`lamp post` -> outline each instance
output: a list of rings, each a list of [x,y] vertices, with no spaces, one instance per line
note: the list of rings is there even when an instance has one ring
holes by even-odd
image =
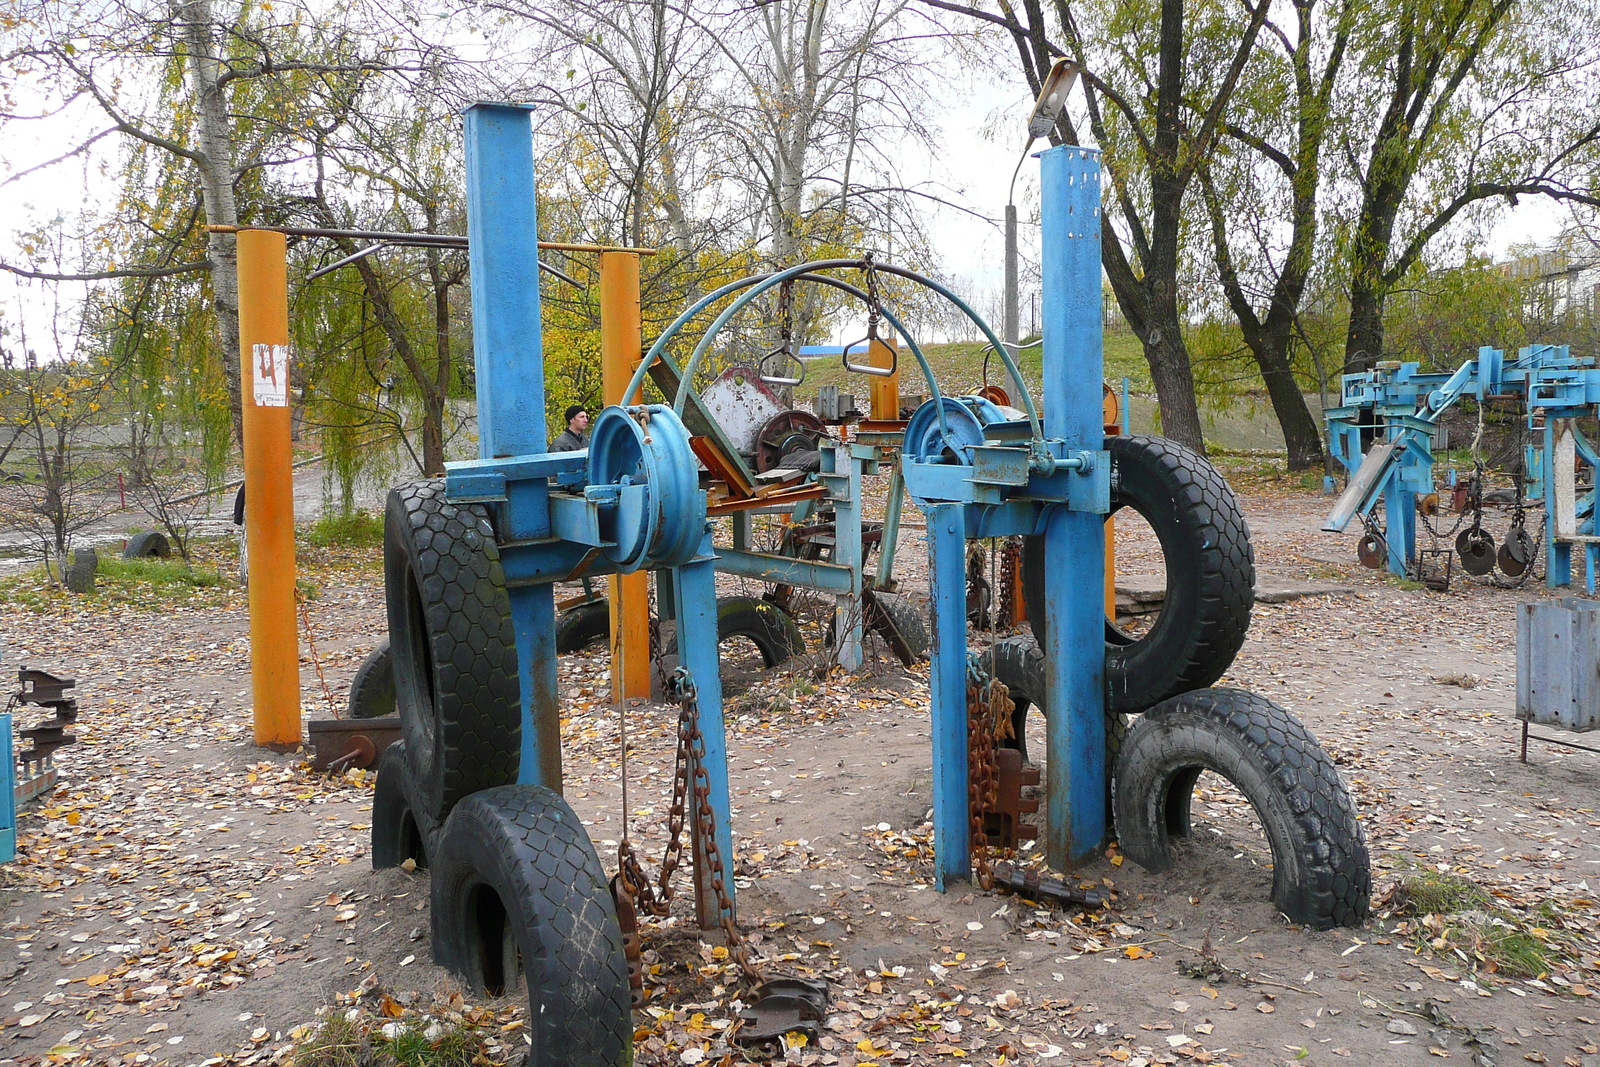
[[[1029,121],[1028,138],[1011,179],[1004,218],[1005,234],[1004,295],[1002,335],[1006,344],[1016,346],[1020,343],[1019,328],[1019,263],[1016,208],[1014,202],[1015,182],[1021,166],[1035,140],[1048,135],[1064,109],[1067,98],[1078,77],[1080,67],[1071,60],[1060,58],[1055,61],[1042,86]]]

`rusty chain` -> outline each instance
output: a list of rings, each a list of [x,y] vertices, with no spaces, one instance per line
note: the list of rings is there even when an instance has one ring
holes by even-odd
[[[295,588],[294,597],[301,610],[301,617],[310,655],[325,698],[334,717],[338,717],[338,708],[326,679],[321,661],[317,651],[309,613],[308,599],[300,589]]]
[[[705,766],[705,740],[699,726],[698,691],[688,670],[679,665],[668,680],[668,693],[679,705],[678,729],[672,801],[668,817],[668,837],[655,884],[651,884],[627,838],[619,848],[619,874],[623,890],[634,900],[640,910],[656,916],[667,916],[676,893],[674,878],[686,847],[683,836],[691,792],[694,799],[694,835],[704,848],[709,882],[714,894],[729,953],[751,987],[766,981],[751,957],[749,945],[733,918],[733,906],[727,892],[725,864],[716,840],[716,815],[710,801],[709,774]]]
[[[997,738],[1010,723],[1008,687],[994,678],[994,672],[975,662],[973,666],[982,678],[981,682],[969,680],[973,671],[969,670],[967,694],[968,726],[970,848],[979,886],[988,891],[994,887],[994,870],[990,855],[984,815],[995,808],[998,798],[998,783],[994,760],[994,749]]]

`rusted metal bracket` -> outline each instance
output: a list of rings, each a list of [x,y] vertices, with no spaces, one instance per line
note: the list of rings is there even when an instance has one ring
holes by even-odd
[[[352,719],[311,720],[307,722],[307,736],[312,748],[311,769],[319,771],[341,771],[350,767],[368,768],[374,766],[388,746],[401,738],[401,723],[398,716]]]
[[[814,1043],[819,1039],[819,1025],[825,1017],[830,995],[827,980],[785,977],[769,980],[751,991],[751,1005],[739,1014],[741,1026],[731,1039],[735,1044],[746,1047],[780,1040],[785,1034],[797,1032],[806,1036],[809,1042]]]
[[[1103,906],[1107,901],[1107,895],[1098,889],[1085,890],[1070,886],[1058,877],[1043,877],[1034,871],[1020,870],[1009,863],[1002,862],[993,865],[994,888],[1035,902],[1057,907],[1077,906],[1095,908]]]
[[[1037,826],[1023,818],[1039,812],[1038,798],[1023,798],[1023,786],[1039,786],[1041,779],[1040,769],[1025,767],[1021,752],[1013,748],[996,748],[993,754],[996,794],[992,807],[984,811],[984,827],[990,846],[999,849],[1015,849],[1021,841],[1038,839]]]
[[[67,694],[76,684],[74,679],[56,676],[43,671],[24,668],[17,673],[22,687],[15,697],[19,703],[36,705],[52,712],[54,717],[35,726],[16,730],[16,736],[32,746],[18,753],[21,770],[15,793],[17,803],[25,803],[52,790],[58,782],[58,771],[54,764],[54,753],[59,749],[77,742],[76,736],[65,731],[76,722],[79,712],[77,700]]]

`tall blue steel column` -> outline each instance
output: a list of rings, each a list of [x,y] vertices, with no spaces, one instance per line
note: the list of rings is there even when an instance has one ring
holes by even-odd
[[[1106,745],[1104,729],[1104,516],[1056,507],[1045,520],[1045,634],[1043,640],[1047,716],[1047,862],[1063,871],[1093,857],[1104,843],[1106,824]],[[1075,146],[1056,146],[1042,153],[1042,257],[1043,349],[1042,398],[1046,437],[1064,439],[1067,449],[1103,449],[1100,171],[1099,152]]]
[[[477,103],[464,112],[469,244],[480,458],[489,459],[547,452],[536,202],[529,107]],[[510,596],[520,674],[522,711],[520,782],[561,790],[561,764],[553,586],[542,584],[512,589]],[[549,537],[548,487],[541,479],[512,481],[507,502],[501,507],[499,537],[505,542]]]
[[[935,856],[935,886],[942,893],[952,881],[967,881],[971,875],[968,762],[966,569],[965,506],[958,503],[940,503],[925,507],[930,564],[931,616],[933,636],[932,674],[930,680]]]
[[[681,662],[696,685],[699,725],[704,745],[703,765],[707,775],[708,798],[715,816],[715,838],[722,865],[725,892],[730,905],[736,905],[726,738],[718,654],[714,548],[709,527],[695,559],[677,568],[673,585]],[[694,830],[697,920],[703,931],[719,927],[722,914],[714,889],[705,876],[709,869],[698,830]]]

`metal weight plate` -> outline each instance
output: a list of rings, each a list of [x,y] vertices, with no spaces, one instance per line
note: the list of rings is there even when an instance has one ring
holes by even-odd
[[[1358,542],[1357,551],[1359,561],[1365,566],[1372,569],[1380,569],[1385,563],[1387,552],[1383,539],[1374,534],[1368,533]]]
[[[1517,561],[1525,565],[1532,561],[1536,553],[1536,544],[1532,535],[1523,526],[1514,526],[1508,533],[1504,548],[1510,552]]]
[[[1488,574],[1494,569],[1496,561],[1496,549],[1493,537],[1484,530],[1467,530],[1464,538],[1458,538],[1457,549],[1463,566],[1469,573],[1480,577]]]

